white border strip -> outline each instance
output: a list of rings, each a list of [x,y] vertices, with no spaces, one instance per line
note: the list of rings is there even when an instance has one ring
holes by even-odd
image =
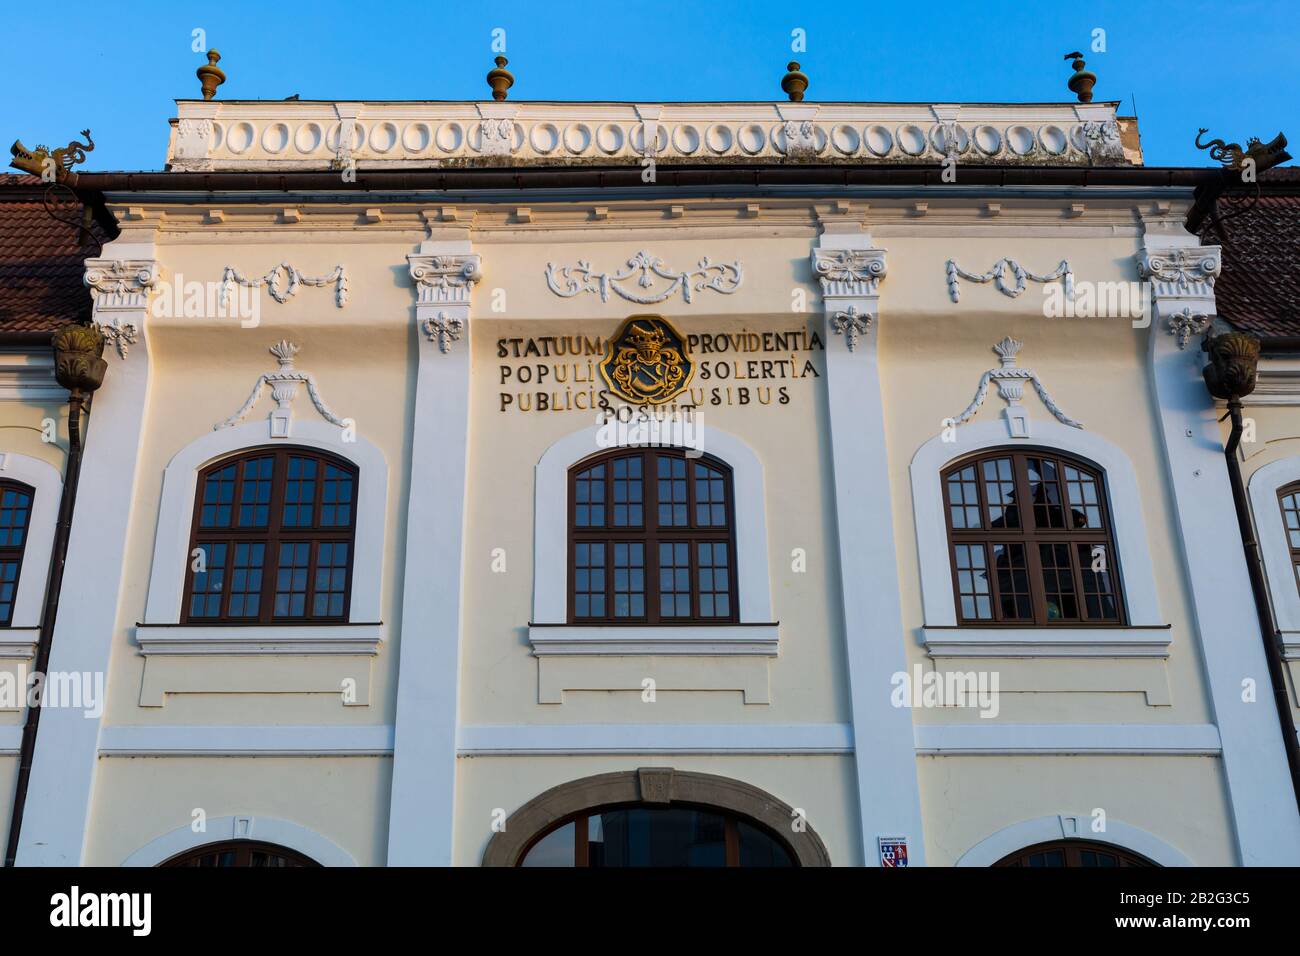
[[[391,756],[393,748],[393,727],[389,725],[341,726],[182,726],[117,725],[104,727],[101,733],[99,752],[100,757],[242,757],[291,756],[296,757],[333,756]]]
[[[633,725],[605,724],[597,725],[491,725],[461,726],[457,743],[458,756],[644,754],[849,754],[853,749],[851,725],[845,724],[793,724]]]
[[[918,726],[914,729],[918,755],[947,756],[1084,755],[1092,754],[1123,755],[1218,756],[1222,750],[1218,730],[1214,725],[1142,724],[1086,725],[1034,724],[1008,725],[955,724]]]

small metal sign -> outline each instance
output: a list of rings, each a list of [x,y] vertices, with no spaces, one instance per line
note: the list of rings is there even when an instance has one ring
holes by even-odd
[[[883,837],[878,837],[880,866],[887,868],[904,868],[908,866],[907,841],[905,837]]]

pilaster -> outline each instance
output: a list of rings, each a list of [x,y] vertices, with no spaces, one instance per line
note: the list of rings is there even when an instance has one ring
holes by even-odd
[[[1214,284],[1220,269],[1220,248],[1202,245],[1178,223],[1155,215],[1145,220],[1144,245],[1138,256],[1138,272],[1152,284],[1152,320],[1149,333],[1149,355],[1182,545],[1181,549],[1212,707],[1222,743],[1222,761],[1241,861],[1245,865],[1290,866],[1300,864],[1300,817],[1296,811],[1279,724],[1270,699],[1269,678],[1241,548],[1218,413],[1200,374],[1205,360],[1199,345],[1215,314]],[[1246,694],[1246,681],[1254,682],[1255,694]]]
[[[119,610],[127,535],[137,495],[138,464],[149,397],[151,363],[146,321],[150,295],[160,276],[153,242],[120,240],[105,246],[102,257],[86,261],[84,280],[94,296],[93,319],[105,333],[108,370],[85,424],[82,468],[49,667],[51,674],[79,674],[82,686],[107,689],[111,651],[121,627]],[[101,699],[92,708],[52,706],[42,712],[17,859],[19,866],[78,866],[82,861],[97,764],[99,734],[107,702]]]
[[[417,298],[415,318],[419,352],[412,443],[390,818],[388,860],[389,866],[449,866],[452,860],[455,801],[456,742],[459,708],[460,645],[463,615],[463,571],[471,360],[470,293],[480,277],[481,261],[468,240],[429,240],[408,260]]]
[[[863,859],[866,866],[880,865],[876,841],[881,837],[906,837],[910,865],[924,865],[924,847],[912,717],[909,711],[891,704],[892,675],[907,670],[893,524],[893,514],[878,357],[879,286],[886,274],[886,251],[876,248],[861,223],[826,222],[810,258],[821,283],[825,325],[826,375],[845,635],[848,662]]]

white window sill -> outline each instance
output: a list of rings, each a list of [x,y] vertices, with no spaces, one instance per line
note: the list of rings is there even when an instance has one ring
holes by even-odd
[[[535,656],[560,655],[752,656],[776,657],[778,653],[779,625],[775,623],[743,624],[660,626],[557,625],[529,624],[528,635]]]
[[[135,635],[142,656],[178,655],[376,655],[383,640],[385,628],[382,623],[356,624],[258,625],[137,625]]]
[[[1171,641],[1169,625],[1159,626],[1098,627],[923,627],[921,631],[922,643],[931,657],[1026,658],[1040,657],[1167,658]]]
[[[0,659],[31,659],[35,656],[35,652],[39,638],[40,629],[36,627],[9,627],[0,629]]]

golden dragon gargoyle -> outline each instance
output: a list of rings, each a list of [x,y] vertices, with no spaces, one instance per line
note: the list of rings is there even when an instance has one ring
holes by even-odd
[[[86,140],[85,144],[74,140],[65,147],[51,151],[45,145],[39,145],[33,150],[29,150],[17,139],[11,148],[12,159],[10,165],[25,172],[39,177],[48,182],[53,181],[62,182],[69,176],[72,167],[85,161],[87,151],[93,151],[94,145],[89,129],[81,130],[81,134]]]

